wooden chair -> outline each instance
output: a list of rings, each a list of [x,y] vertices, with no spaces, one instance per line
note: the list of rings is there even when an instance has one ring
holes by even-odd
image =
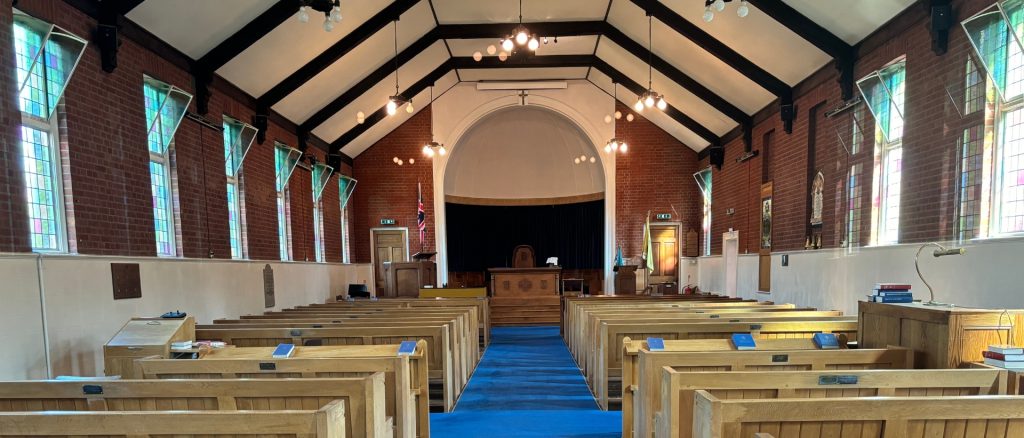
[[[528,245],[518,245],[513,252],[513,268],[532,268],[536,267],[536,261],[534,249]]]

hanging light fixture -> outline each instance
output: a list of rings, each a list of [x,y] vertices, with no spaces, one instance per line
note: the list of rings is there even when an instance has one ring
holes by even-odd
[[[724,3],[734,1],[732,0],[705,0],[705,9],[702,17],[705,22],[711,22],[714,18],[716,12],[723,12],[726,6]],[[748,0],[740,0],[739,5],[736,11],[738,17],[744,18],[749,14],[750,10]]]
[[[634,105],[634,109],[638,112],[642,112],[644,108],[648,108],[655,107],[664,111],[667,107],[667,102],[663,96],[653,90],[653,73],[652,69],[653,47],[652,16],[648,11],[649,27],[649,58],[648,62],[649,72],[649,78],[647,90],[638,97],[638,101]]]
[[[500,40],[500,45],[506,55],[514,53],[516,47],[525,47],[531,51],[536,51],[540,45],[540,40],[536,34],[532,34],[523,24],[522,17],[522,0],[519,0],[519,19],[518,24],[513,30],[511,34]],[[545,45],[548,38],[544,37]]]
[[[616,152],[625,153],[627,148],[625,141],[620,139],[617,137],[612,137],[606,144],[604,148],[605,152],[611,154]],[[617,83],[613,83],[613,98],[615,103],[612,106],[617,105],[618,100],[617,97]],[[620,118],[621,114],[619,111],[615,111],[616,119]]]
[[[445,156],[447,152],[444,145],[434,140],[434,133],[432,119],[431,117],[431,141],[425,144],[422,150],[424,155],[429,158],[435,156],[433,155]],[[433,89],[431,85],[430,90],[430,102],[432,105],[433,99],[432,93]]]
[[[389,116],[394,116],[397,112],[398,108],[404,105],[407,113],[412,113],[415,111],[411,98],[408,99],[402,96],[399,92],[399,81],[398,77],[399,69],[398,60],[397,25],[398,21],[397,18],[394,22],[394,27],[395,73],[395,95],[390,96],[386,105],[386,111]]]
[[[304,23],[308,23],[310,19],[309,10],[313,10],[323,13],[325,17],[323,23],[323,27],[326,32],[332,31],[336,23],[340,23],[342,19],[340,4],[340,0],[300,0],[300,6],[297,15],[299,22]]]

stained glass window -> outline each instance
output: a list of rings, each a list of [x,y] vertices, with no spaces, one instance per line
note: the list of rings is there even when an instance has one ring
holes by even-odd
[[[277,199],[278,239],[279,237],[279,253],[281,261],[286,261],[291,259],[291,247],[289,239],[290,233],[289,209],[287,205],[287,188],[283,191],[278,192]]]
[[[23,125],[21,129],[22,141],[23,161],[30,227],[32,249],[39,251],[58,251],[63,250],[62,198],[59,189],[59,166],[55,161],[56,155],[48,132]]]
[[[172,256],[176,255],[174,239],[173,205],[172,203],[170,178],[167,164],[161,161],[151,160],[150,164],[152,199],[157,254],[163,256]]]
[[[341,220],[342,230],[342,260],[345,264],[350,262],[350,239],[349,214],[347,206],[357,185],[357,180],[345,175],[339,174],[338,182],[339,186],[340,207],[342,216]]]
[[[323,202],[319,200],[315,200],[313,206],[314,234],[314,239],[315,257],[317,262],[325,262],[325,251],[323,235],[324,233],[324,220],[322,212]]]
[[[847,239],[849,247],[859,246],[860,244],[862,217],[862,208],[864,184],[863,177],[863,165],[859,163],[851,166],[848,176],[847,191],[848,208],[847,229]]]
[[[905,102],[906,69],[905,60],[901,58],[896,60],[858,82],[859,87],[874,118],[875,124],[875,167],[872,207],[872,243],[876,245],[896,244],[899,240],[900,202],[902,175],[902,141],[905,112]]]
[[[1024,36],[1024,3],[1019,0],[1008,0],[997,3],[962,22],[963,27],[974,50],[995,89],[1005,102],[1020,96],[1022,90],[1020,81],[1022,73],[1020,64],[1009,62],[1014,56],[1018,56],[1022,50],[1022,36]]]
[[[174,190],[171,183],[172,175],[170,154],[174,136],[192,96],[176,88],[145,75],[143,84],[145,117],[149,128],[147,142],[150,159],[151,187],[153,202],[154,227],[157,253],[160,256],[177,256],[175,237]]]
[[[239,259],[243,258],[241,231],[241,225],[239,201],[238,185],[237,181],[227,183],[228,222],[229,226],[229,240],[231,252],[232,259]]]
[[[702,230],[704,239],[704,255],[711,255],[711,215],[712,193],[712,172],[710,167],[694,175],[703,196],[702,225]]]
[[[19,105],[22,112],[47,120],[52,114],[86,47],[86,41],[58,27],[22,13],[16,12],[14,16],[13,34],[15,43],[16,67],[19,95]]]
[[[290,238],[291,234],[290,223],[290,211],[288,199],[289,194],[287,184],[301,156],[301,152],[281,143],[275,143],[275,176],[277,191],[278,231],[280,255],[281,260],[291,260],[291,249]]]
[[[962,240],[975,238],[981,236],[982,201],[982,184],[984,172],[984,126],[974,126],[964,130],[959,142],[961,168],[959,185],[960,189],[959,198],[959,215],[957,224],[958,238]]]
[[[229,240],[232,258],[240,259],[245,257],[245,242],[243,238],[243,217],[241,205],[241,182],[239,175],[244,158],[255,137],[255,128],[249,125],[224,115],[223,122],[223,134],[225,157],[225,169],[227,188],[228,218],[229,224]]]

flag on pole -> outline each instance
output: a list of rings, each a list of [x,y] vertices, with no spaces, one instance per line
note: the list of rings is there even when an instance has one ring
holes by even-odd
[[[422,190],[421,183],[418,183],[418,203],[417,222],[419,233],[419,238],[422,246],[425,240],[425,236],[426,222],[425,213],[422,195]]]
[[[624,260],[621,245],[617,246],[617,251],[615,259],[615,266],[623,266],[624,264]]]
[[[653,260],[653,249],[651,232],[650,227],[650,212],[648,212],[643,232],[643,240],[642,244],[643,258],[645,262],[645,269],[649,269],[653,272],[654,267]]]

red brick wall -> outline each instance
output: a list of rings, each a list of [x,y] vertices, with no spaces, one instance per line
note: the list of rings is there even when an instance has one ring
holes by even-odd
[[[855,77],[860,78],[902,55],[907,59],[906,96],[900,236],[900,243],[953,239],[956,190],[957,138],[961,135],[959,114],[947,94],[947,88],[955,97],[963,85],[964,66],[971,49],[962,29],[956,28],[950,32],[948,53],[939,57],[932,52],[926,11],[916,4],[861,43]],[[773,251],[802,249],[808,235],[809,203],[808,157],[813,158],[813,170],[822,172],[825,180],[823,210],[822,247],[837,248],[846,240],[848,205],[846,185],[850,165],[861,163],[863,187],[860,245],[870,242],[874,120],[864,109],[860,122],[867,134],[858,154],[848,155],[846,149],[852,147],[852,110],[830,120],[822,113],[837,106],[841,101],[835,70],[830,64],[795,88],[797,116],[791,135],[784,132],[775,104],[758,117],[754,130],[754,149],[760,149],[763,132],[774,130],[770,168],[773,178]],[[761,176],[761,156],[742,164],[733,162],[743,151],[742,140],[736,139],[726,144],[726,158],[722,171],[714,170],[713,228],[712,253],[721,254],[721,234],[731,227],[740,231],[742,241],[754,252],[757,247],[759,205],[744,198],[758,199]],[[953,1],[957,22],[992,4],[984,0]],[[808,146],[813,133],[815,153],[809,154]],[[736,208],[736,215],[724,214],[727,208]],[[815,114],[813,132],[810,123],[812,110]],[[839,141],[841,134],[846,144]]]
[[[73,223],[78,251],[83,254],[153,256],[155,251],[142,90],[143,73],[193,92],[191,75],[128,38],[122,37],[117,68],[111,75],[101,70],[99,52],[95,44],[89,45],[64,94],[66,121],[70,178],[73,183]],[[206,258],[211,251],[216,258],[230,258],[222,134],[185,118],[175,137],[175,155],[180,211],[181,245],[184,257]],[[264,145],[253,144],[240,172],[244,187],[248,252],[250,259],[278,259],[273,139],[297,147],[296,134],[271,122]],[[0,104],[0,126],[7,135],[1,152],[6,160],[0,160],[0,198],[0,226],[5,230],[0,237],[0,251],[29,251],[20,168],[20,146],[9,138],[19,123],[12,96],[14,84],[8,68],[1,77],[7,93]],[[308,171],[298,170],[292,184],[292,226],[295,260],[314,259],[311,191]],[[18,3],[20,9],[54,23],[90,40],[96,22],[59,0],[38,0]],[[248,122],[255,111],[214,89],[206,118],[219,126],[223,114]],[[324,196],[333,196],[333,208],[324,206],[328,242],[340,240],[340,212],[337,206],[336,178],[331,179],[334,189]],[[13,65],[10,35],[10,9],[4,10],[0,32],[0,64]],[[327,251],[329,261],[341,261],[340,241]]]
[[[20,122],[20,114],[16,104],[17,89],[13,68],[15,64],[12,35],[12,9],[3,6],[0,10],[0,65],[9,67],[0,70],[0,81],[3,85],[0,89],[0,231],[0,252],[23,252],[29,250],[27,211],[25,207],[25,188],[21,172],[22,168],[18,126]]]
[[[349,205],[351,214],[352,228],[350,234],[353,263],[369,263],[371,259],[370,228],[380,227],[380,219],[389,218],[397,220],[394,227],[408,227],[410,252],[415,253],[420,250],[417,225],[417,183],[422,183],[423,202],[427,220],[426,237],[423,246],[427,251],[435,249],[432,166],[430,159],[423,156],[422,146],[431,140],[431,107],[426,107],[403,124],[356,157],[353,168],[353,175],[358,184]],[[406,163],[400,167],[392,161],[397,156]],[[410,158],[415,160],[414,164],[409,163]]]
[[[652,222],[656,221],[655,214],[670,213],[673,221],[682,222],[684,236],[679,236],[682,242],[688,229],[700,230],[700,194],[692,176],[698,169],[697,153],[628,107],[619,103],[617,108],[624,116],[616,122],[616,135],[628,144],[627,153],[616,155],[616,246],[621,245],[624,257],[640,256],[642,249],[642,232],[647,212],[650,211]],[[634,121],[628,122],[625,116],[630,113],[636,114]],[[685,243],[679,246],[685,249]]]

